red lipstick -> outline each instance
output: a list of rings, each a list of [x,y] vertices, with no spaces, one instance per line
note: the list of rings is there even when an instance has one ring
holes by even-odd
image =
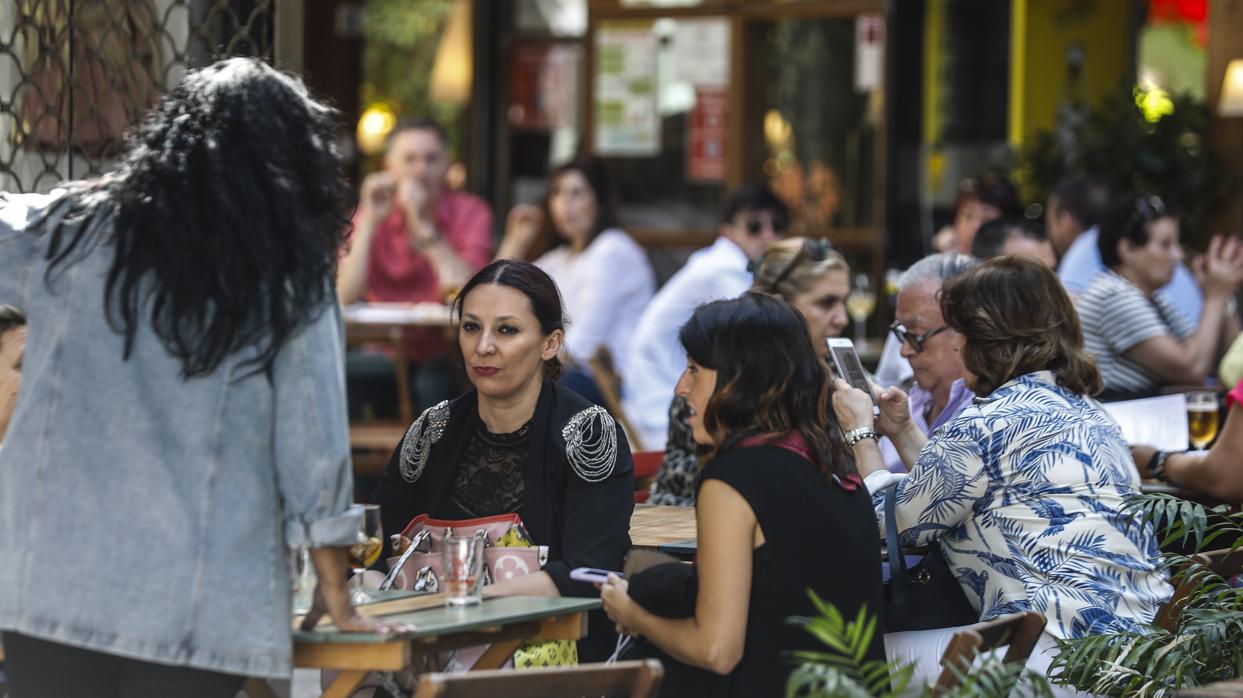
[[[498,373],[500,369],[496,367],[486,366],[473,366],[472,369],[476,375],[483,377],[490,377]]]

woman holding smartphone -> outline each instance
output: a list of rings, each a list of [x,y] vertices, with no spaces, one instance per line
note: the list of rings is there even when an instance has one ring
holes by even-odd
[[[809,342],[807,322],[788,304],[765,294],[747,293],[743,297],[701,305],[679,334],[689,361],[676,392],[688,401],[693,438],[712,453],[702,472],[696,508],[699,536],[694,607],[688,618],[668,618],[646,609],[629,595],[630,583],[611,575],[600,591],[607,615],[629,634],[643,637],[667,668],[664,695],[742,696],[782,695],[790,670],[784,652],[818,649],[818,641],[807,632],[786,623],[787,617],[815,614],[807,590],[834,604],[847,617],[854,617],[862,607],[877,615],[882,605],[879,547],[866,537],[833,534],[875,526],[871,506],[834,416],[828,410],[831,388],[822,363]],[[867,659],[884,659],[879,635],[870,646]]]

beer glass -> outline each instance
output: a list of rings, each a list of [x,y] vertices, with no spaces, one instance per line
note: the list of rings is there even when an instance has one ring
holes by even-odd
[[[1209,446],[1217,436],[1218,426],[1218,401],[1216,393],[1205,391],[1186,394],[1188,425],[1191,445],[1198,450],[1202,450]]]

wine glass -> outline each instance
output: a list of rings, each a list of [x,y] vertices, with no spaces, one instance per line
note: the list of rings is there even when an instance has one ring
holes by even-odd
[[[354,588],[352,598],[355,605],[369,602],[371,598],[362,585],[365,571],[378,560],[382,549],[382,528],[379,505],[363,505],[363,516],[356,542],[348,547],[348,555],[352,567]]]
[[[869,316],[874,312],[877,300],[876,295],[869,278],[866,274],[858,274],[855,278],[854,287],[845,299],[846,310],[855,323],[855,335],[856,341],[864,339],[866,335],[865,323]]]

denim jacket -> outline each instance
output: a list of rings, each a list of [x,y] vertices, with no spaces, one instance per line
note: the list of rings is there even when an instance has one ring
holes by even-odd
[[[0,194],[0,302],[24,308],[29,318],[21,391],[0,457],[0,630],[143,660],[253,676],[286,677],[291,671],[290,590],[286,543],[326,546],[350,543],[358,528],[358,511],[351,509],[352,488],[343,374],[341,319],[335,302],[282,347],[269,378],[242,365],[255,351],[246,348],[229,356],[211,375],[182,379],[180,362],[169,354],[148,324],[138,328],[129,360],[123,360],[123,337],[110,327],[104,315],[103,287],[114,249],[108,243],[90,246],[80,259],[56,269],[50,288],[45,279],[47,235],[27,230],[51,197]]]

